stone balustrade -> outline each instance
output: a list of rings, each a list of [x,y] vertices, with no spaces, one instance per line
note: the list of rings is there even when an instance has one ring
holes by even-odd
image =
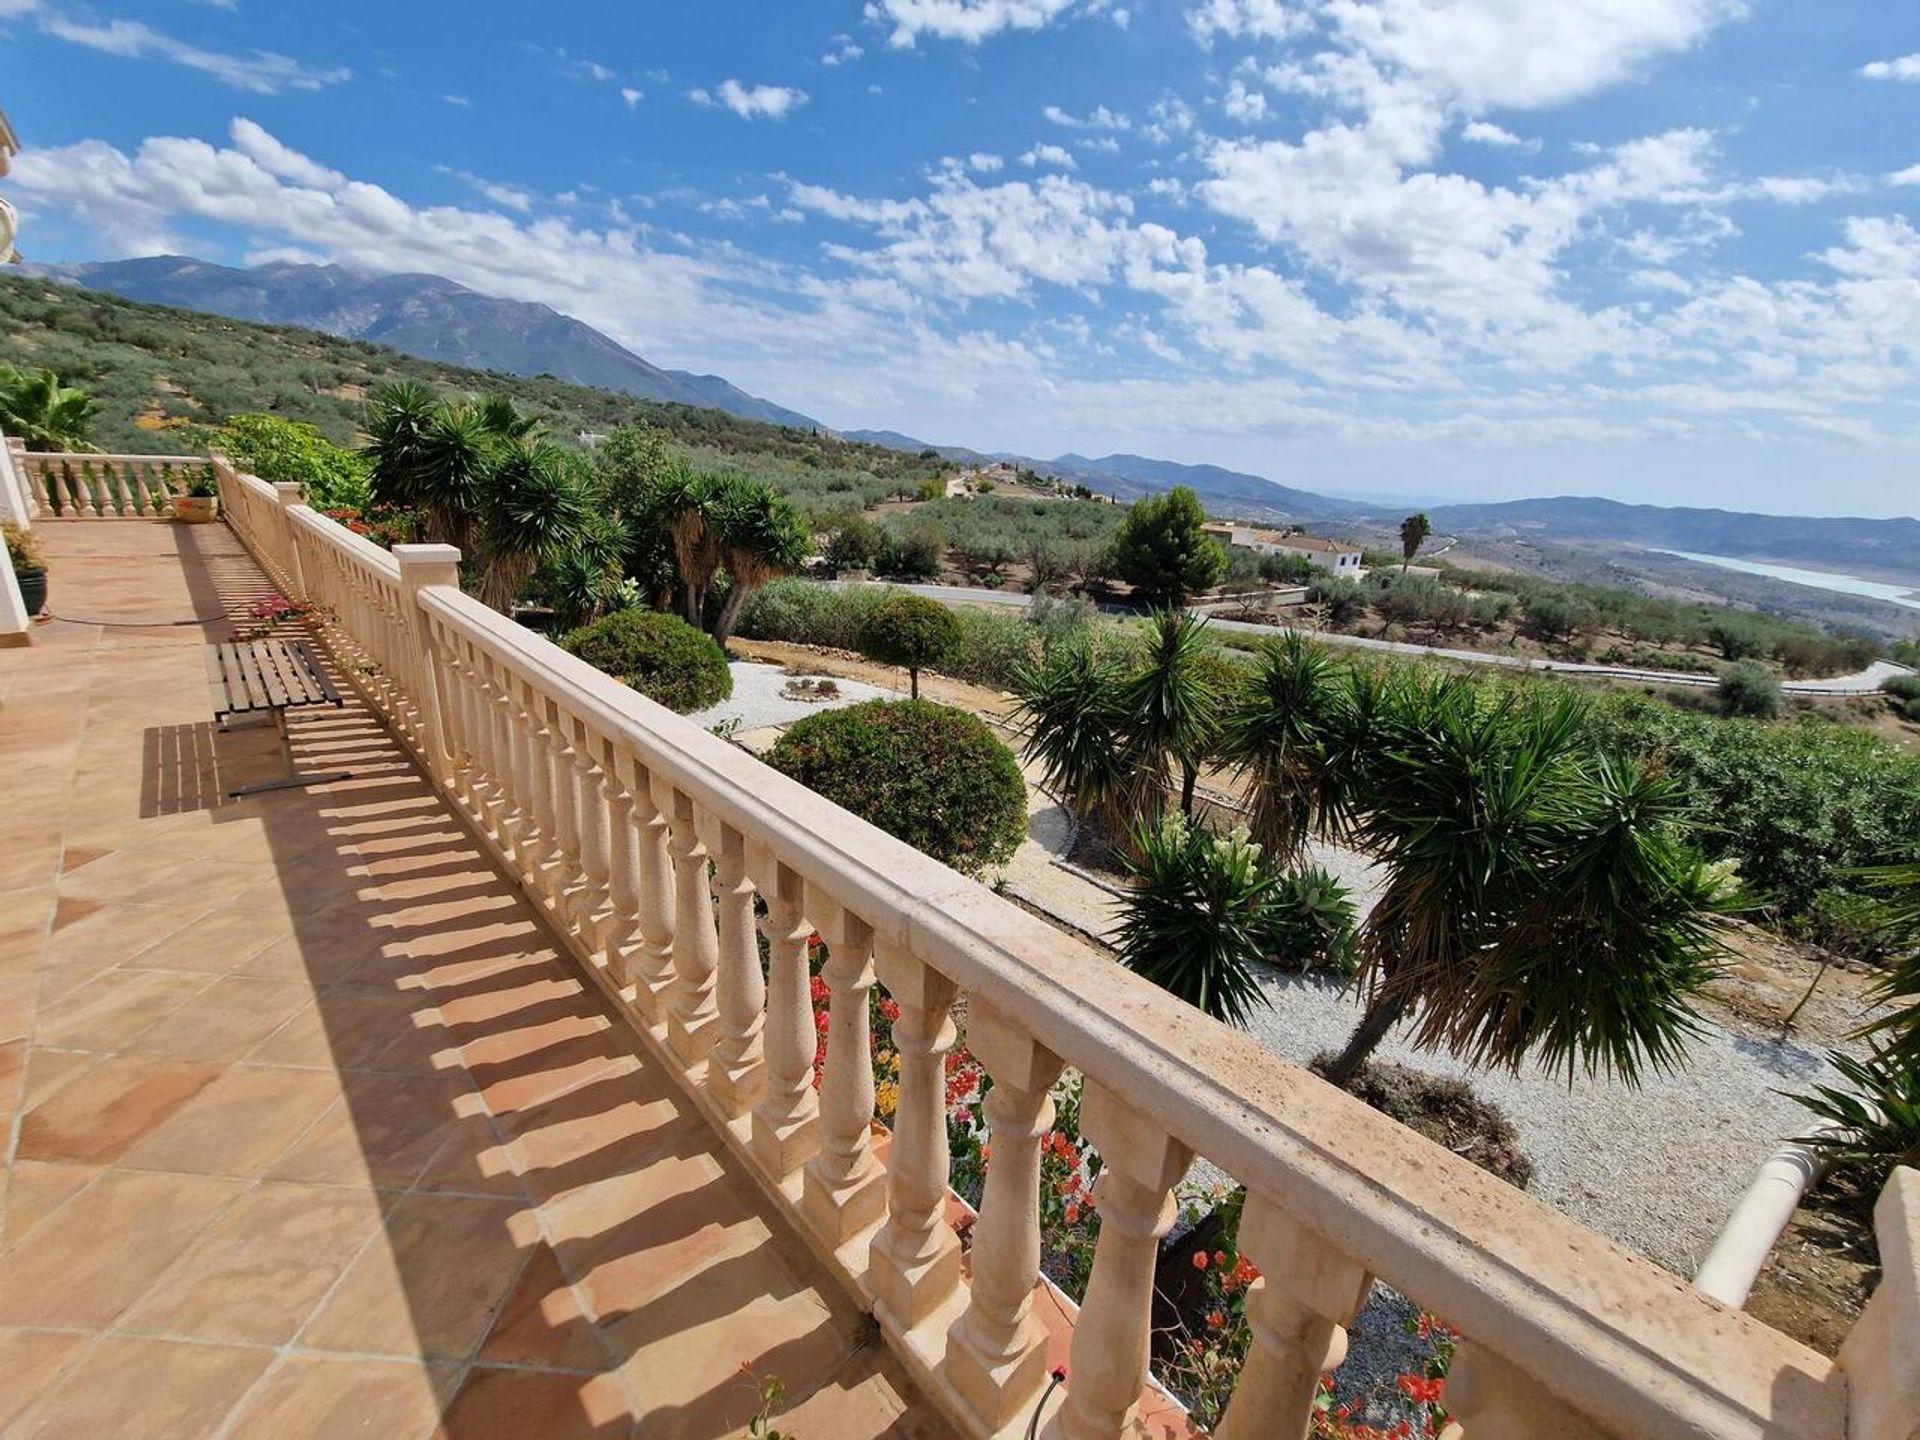
[[[70,518],[158,518],[169,513],[172,498],[186,493],[190,483],[209,474],[210,462],[206,457],[47,452],[21,450],[11,456],[34,507],[43,515]]]
[[[668,711],[460,592],[457,553],[445,546],[378,548],[251,477],[218,467],[228,520],[278,584],[316,607],[315,625],[343,673],[391,723],[710,1123],[834,1274],[874,1315],[895,1356],[963,1434],[1024,1435],[1048,1382],[1032,1301],[1038,1275],[1040,1146],[1063,1068],[1083,1075],[1082,1129],[1106,1160],[1096,1192],[1103,1221],[1064,1394],[1048,1406],[1043,1433],[1092,1440],[1122,1435],[1136,1415],[1147,1367],[1155,1250],[1173,1215],[1171,1191],[1197,1155],[1248,1187],[1240,1244],[1264,1274],[1251,1291],[1252,1348],[1222,1428],[1234,1438],[1306,1435],[1318,1377],[1345,1354],[1345,1332],[1376,1276],[1461,1329],[1452,1432],[1472,1440],[1606,1436],[1618,1440],[1912,1440],[1920,1373],[1920,1207],[1910,1172],[1881,1215],[1890,1277],[1838,1363],[1795,1343],[1453,1156]],[[992,1152],[968,1267],[944,1212],[948,1171],[942,1068],[964,993],[968,1047],[995,1081],[985,1103]],[[886,1164],[875,1154],[866,995],[877,979],[898,1002],[899,1097]],[[807,942],[816,929],[829,939],[830,1028],[823,1081],[816,1092]]]

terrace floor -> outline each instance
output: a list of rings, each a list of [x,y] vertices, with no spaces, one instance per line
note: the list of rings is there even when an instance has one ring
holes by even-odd
[[[80,520],[44,523],[57,619],[37,626],[34,647],[0,652],[0,1138],[0,1436],[306,1440],[310,1437],[714,1437],[740,1433],[759,1405],[742,1365],[786,1383],[785,1430],[840,1439],[944,1434],[858,1313],[725,1154],[387,732],[360,706],[292,718],[292,747],[301,768],[351,768],[353,780],[232,800],[229,786],[279,774],[286,760],[272,728],[218,733],[211,724],[201,648],[270,588],[225,527]]]

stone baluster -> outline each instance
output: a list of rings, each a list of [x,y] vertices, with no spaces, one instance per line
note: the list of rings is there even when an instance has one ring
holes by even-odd
[[[1022,1028],[975,998],[969,1008],[968,1046],[994,1080],[984,1102],[991,1153],[979,1218],[973,1231],[972,1280],[968,1307],[950,1330],[945,1363],[948,1378],[985,1431],[997,1432],[1029,1413],[1046,1379],[1044,1337],[1031,1316],[1032,1292],[1038,1280],[1041,1240],[1038,1208],[1041,1139],[1051,1129],[1054,1109],[1049,1092],[1062,1071],[1062,1062]]]
[[[1128,1427],[1148,1373],[1152,1294],[1159,1242],[1171,1227],[1178,1211],[1171,1192],[1190,1166],[1193,1154],[1152,1118],[1127,1104],[1114,1091],[1089,1079],[1085,1082],[1080,1109],[1080,1132],[1100,1153],[1104,1163],[1093,1196],[1102,1221],[1094,1261],[1074,1335],[1067,1399],[1050,1431],[1069,1440],[1116,1440]]]
[[[611,978],[632,1004],[630,988],[636,984],[635,955],[639,945],[640,865],[634,799],[630,786],[630,775],[614,739],[602,737],[596,757],[607,784],[608,893],[609,899],[608,919],[601,941]]]
[[[518,697],[517,716],[525,751],[523,772],[528,794],[526,817],[516,856],[516,866],[528,886],[538,892],[552,847],[553,817],[547,745],[545,699],[530,681],[514,678]]]
[[[1920,1318],[1920,1168],[1895,1167],[1874,1208],[1874,1228],[1881,1264],[1881,1280],[1841,1347],[1837,1363],[1848,1379],[1849,1440],[1912,1440],[1920,1424]]]
[[[469,699],[471,720],[476,739],[476,747],[482,757],[481,774],[485,789],[484,809],[480,824],[489,834],[500,835],[504,831],[506,818],[514,809],[513,790],[515,776],[501,726],[495,697],[499,683],[496,679],[496,661],[476,647],[473,683]]]
[[[503,739],[503,752],[512,780],[507,811],[502,818],[498,838],[518,865],[533,830],[530,745],[521,684],[511,669],[503,666],[500,672],[496,703]]]
[[[455,633],[452,672],[455,687],[453,739],[457,757],[458,793],[469,813],[480,823],[484,823],[490,780],[477,740],[475,720],[475,678],[473,648],[470,640]]]
[[[722,1112],[731,1119],[749,1115],[765,1090],[764,1034],[766,989],[755,928],[755,889],[749,876],[745,838],[737,829],[714,820],[706,824],[705,843],[715,865],[714,890],[718,913],[718,965],[716,976],[719,1034],[709,1058],[707,1086]]]
[[[774,1180],[786,1187],[818,1146],[818,1102],[812,1086],[816,1036],[811,1007],[807,948],[811,930],[805,915],[803,880],[798,874],[756,846],[749,864],[767,910],[761,924],[769,947],[768,1002],[765,1033],[766,1091],[753,1113],[751,1141],[755,1155]]]
[[[870,1019],[873,937],[868,924],[822,896],[811,904],[829,949],[822,973],[829,990],[829,1039],[820,1096],[821,1146],[806,1167],[802,1207],[815,1228],[836,1247],[883,1218],[886,1197],[885,1175],[873,1155],[871,1132],[875,1101]]]
[[[1227,1412],[1217,1432],[1220,1440],[1303,1440],[1309,1430],[1320,1377],[1339,1367],[1347,1354],[1347,1327],[1363,1305],[1371,1288],[1371,1275],[1262,1196],[1248,1194],[1238,1233],[1237,1249],[1262,1273],[1247,1292],[1246,1307],[1252,1341]]]
[[[631,752],[622,752],[620,762],[623,785],[631,799],[634,821],[638,901],[637,912],[638,946],[628,950],[628,966],[634,986],[634,1005],[642,1021],[651,1027],[665,1028],[669,992],[674,982],[674,887],[670,827],[653,796],[650,772]]]
[[[102,513],[98,499],[99,475],[94,462],[84,459],[79,465],[80,473],[81,514],[88,518],[98,518]]]
[[[939,1311],[959,1287],[961,1246],[945,1215],[950,1163],[947,1126],[945,1059],[957,1036],[950,1014],[956,986],[897,943],[881,940],[875,951],[876,974],[901,1009],[892,1031],[900,1066],[899,1089],[888,1168],[887,1219],[871,1248],[869,1277],[880,1313],[904,1331],[912,1330]]]
[[[571,897],[569,914],[589,951],[596,954],[601,951],[611,911],[608,823],[609,778],[599,765],[601,741],[582,718],[573,721],[574,792],[578,800],[577,823],[582,882]]]
[[[139,513],[136,495],[140,477],[133,461],[119,464],[108,463],[108,475],[112,483],[112,493],[116,502],[116,513],[129,518]]]
[[[1534,1378],[1491,1351],[1464,1340],[1458,1346],[1446,1383],[1445,1402],[1450,1418],[1441,1440],[1538,1440],[1550,1436],[1555,1440],[1626,1440],[1597,1427],[1578,1414]]]
[[[714,990],[718,945],[712,894],[707,874],[708,854],[695,825],[695,806],[691,796],[674,787],[657,783],[655,801],[669,822],[674,894],[673,983],[668,993],[667,1018],[669,1044],[682,1063],[690,1065],[706,1056],[718,1037]]]
[[[581,879],[579,806],[570,718],[556,703],[548,702],[550,716],[547,729],[550,779],[554,816],[552,857],[547,872],[547,894],[555,921],[564,928],[570,928],[569,893]]]
[[[519,818],[524,777],[516,752],[517,736],[512,710],[512,673],[503,663],[482,655],[482,684],[476,698],[486,732],[495,781],[489,831],[503,846],[510,848]]]

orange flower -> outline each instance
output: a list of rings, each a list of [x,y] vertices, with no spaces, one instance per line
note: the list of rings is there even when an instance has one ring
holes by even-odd
[[[1209,1264],[1209,1257],[1206,1251],[1195,1251],[1192,1262],[1195,1268],[1203,1271],[1207,1269]]]

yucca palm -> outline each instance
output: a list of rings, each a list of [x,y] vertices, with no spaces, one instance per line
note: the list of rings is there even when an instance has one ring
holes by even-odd
[[[1888,963],[1873,988],[1874,999],[1893,1007],[1891,1013],[1867,1026],[1863,1032],[1884,1046],[1891,1059],[1920,1072],[1920,861],[1881,867],[1865,872],[1866,878],[1888,898],[1883,927],[1892,945]]]
[[[1041,768],[1041,783],[1068,803],[1076,819],[1112,824],[1119,791],[1129,769],[1124,738],[1125,713],[1119,701],[1126,674],[1117,662],[1088,643],[1065,643],[1052,646],[1042,660],[1018,668],[1013,688],[1020,701],[1017,716],[1027,730],[1025,757]]]
[[[569,470],[568,455],[550,442],[521,439],[500,443],[479,480],[477,512],[480,568],[479,596],[484,602],[505,613],[539,564],[576,544],[587,523],[588,509],[580,486]]]
[[[713,522],[731,587],[711,633],[723,647],[731,634],[746,600],[767,582],[798,569],[805,562],[811,539],[807,526],[790,502],[764,485],[738,481],[722,488]]]
[[[667,469],[652,493],[652,509],[665,525],[672,540],[675,564],[679,576],[685,619],[696,627],[703,628],[707,593],[724,557],[716,516],[722,505],[725,481],[677,462]]]
[[[1329,741],[1338,731],[1336,715],[1347,697],[1339,673],[1327,649],[1295,632],[1262,643],[1243,690],[1224,718],[1219,747],[1221,761],[1237,768],[1246,784],[1252,836],[1283,864],[1298,857],[1310,832],[1326,829],[1340,812],[1339,767],[1329,764]]]
[[[442,411],[442,402],[431,388],[409,380],[379,384],[370,392],[366,404],[365,426],[369,441],[362,451],[369,464],[369,485],[372,501],[379,506],[427,511],[430,498],[427,471],[428,435]]]
[[[80,389],[63,386],[56,372],[50,369],[25,371],[0,363],[0,433],[22,441],[28,450],[39,452],[86,452],[93,448],[87,441],[88,424],[99,407],[92,397]]]
[[[1248,1026],[1255,1008],[1269,1004],[1252,966],[1267,950],[1277,876],[1264,862],[1260,849],[1242,833],[1220,838],[1176,814],[1136,828],[1129,866],[1137,882],[1124,899],[1116,946],[1123,965],[1228,1025]]]
[[[1223,697],[1220,681],[1209,663],[1213,648],[1203,620],[1183,611],[1167,610],[1154,615],[1149,624],[1144,657],[1122,688],[1119,702],[1127,718],[1126,736],[1131,772],[1123,799],[1131,825],[1156,820],[1165,808],[1170,772],[1176,765],[1181,772],[1180,811],[1191,816],[1199,766],[1209,757],[1218,739]]]
[[[1670,1069],[1697,1025],[1691,998],[1718,970],[1720,885],[1684,839],[1684,803],[1677,784],[1642,768],[1600,758],[1588,746],[1584,703],[1570,693],[1545,698],[1506,690],[1489,699],[1463,679],[1422,677],[1405,685],[1381,720],[1378,755],[1365,769],[1354,834],[1387,871],[1387,885],[1362,935],[1362,982],[1369,989],[1366,1012],[1329,1076],[1348,1084],[1398,1019],[1418,1011],[1415,1043],[1447,1049],[1477,1063],[1518,1067],[1528,1055],[1571,1076],[1579,1068],[1638,1083],[1643,1064]]]

